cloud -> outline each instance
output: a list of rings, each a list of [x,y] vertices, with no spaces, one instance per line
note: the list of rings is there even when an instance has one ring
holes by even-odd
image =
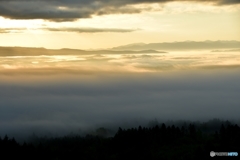
[[[25,30],[27,29],[25,28],[0,28],[0,34],[3,33],[21,33]]]
[[[198,68],[207,69],[239,69],[240,67],[240,65],[236,64],[237,65],[208,65],[200,67]]]
[[[186,55],[186,51],[182,54],[172,52],[168,54],[162,54],[162,52],[153,52],[152,50],[140,51],[131,51],[127,50],[123,51],[99,50],[90,51],[80,50],[64,49],[56,50],[40,48],[3,47],[0,47],[0,75],[60,75],[64,74],[73,75],[77,74],[82,75],[95,75],[96,73],[103,74],[103,73],[110,74],[134,73],[139,72],[162,72],[186,70],[205,69],[211,70],[218,69],[239,69],[239,64],[240,56],[235,52],[224,52],[218,55],[201,51],[189,51]]]
[[[224,4],[222,5],[227,4],[239,4],[240,2],[239,0],[218,0],[218,4]]]
[[[133,32],[138,30],[140,29],[129,29],[113,28],[62,28],[58,27],[60,28],[39,28],[36,30],[45,30],[53,32],[69,32],[86,33],[93,33],[110,32],[120,33]],[[28,30],[27,28],[0,28],[0,34],[3,33],[21,33]]]
[[[122,1],[116,0],[104,0],[100,1],[92,0],[54,0],[50,1],[42,0],[0,0],[0,16],[7,18],[14,19],[42,19],[52,21],[72,21],[83,18],[89,18],[93,15],[114,14],[124,14],[139,13],[146,10],[148,11],[152,8],[137,8],[133,5],[144,4],[158,3],[175,2],[175,1],[182,2],[187,0],[120,0]],[[191,2],[207,2],[219,5],[228,5],[239,4],[240,2],[239,0],[203,0],[205,1],[197,0],[189,0]]]
[[[70,32],[85,33],[93,33],[108,32],[120,32],[118,33],[131,32],[138,30],[136,29],[127,29],[111,28],[42,28],[45,30],[56,32]]]
[[[155,118],[167,120],[177,120],[181,119],[188,120],[205,120],[215,118],[226,119],[239,118],[240,107],[239,92],[240,88],[239,79],[239,70],[217,71],[208,71],[176,72],[166,74],[156,73],[146,73],[140,74],[136,73],[117,75],[108,74],[90,75],[77,75],[72,76],[64,75],[55,75],[51,76],[47,75],[39,77],[29,76],[21,76],[15,77],[0,75],[0,105],[1,109],[0,116],[0,136],[18,134],[25,131],[27,135],[32,133],[49,132],[60,135],[64,133],[59,130],[65,130],[70,132],[74,129],[82,129],[99,124],[107,123],[128,122],[137,119],[146,119],[151,120]]]

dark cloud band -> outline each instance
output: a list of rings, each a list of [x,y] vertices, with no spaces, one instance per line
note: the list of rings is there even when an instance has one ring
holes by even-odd
[[[70,32],[85,33],[93,33],[108,32],[120,32],[118,33],[131,32],[136,31],[136,29],[127,29],[111,28],[44,28],[44,30],[46,30],[56,32]]]
[[[148,3],[146,4],[157,3],[163,3],[177,1],[182,2],[180,1],[201,2],[208,2],[220,5],[233,4],[239,4],[240,0],[120,0],[122,1],[116,0],[103,0],[99,1],[95,0],[53,0],[49,1],[43,0],[0,0],[0,16],[7,18],[14,19],[42,19],[52,21],[72,21],[83,18],[89,18],[93,15],[111,14],[122,13],[120,14],[129,13],[139,13],[144,10],[142,9],[135,8],[130,5]]]
[[[129,29],[113,28],[39,28],[40,30],[44,30],[54,32],[67,32],[84,33],[94,33],[111,32],[120,33],[133,32],[138,30],[140,29]],[[21,33],[28,29],[26,28],[0,28],[0,34],[7,33]]]

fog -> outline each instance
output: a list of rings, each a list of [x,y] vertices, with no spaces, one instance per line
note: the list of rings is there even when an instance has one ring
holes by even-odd
[[[26,136],[33,133],[38,134],[43,134],[62,135],[74,132],[82,131],[99,126],[128,123],[139,123],[149,121],[154,119],[169,120],[208,120],[214,118],[226,119],[230,120],[239,118],[240,108],[239,92],[240,90],[240,69],[231,69],[222,70],[218,69],[212,70],[203,70],[181,71],[174,71],[166,73],[129,73],[123,74],[105,73],[90,75],[71,75],[65,74],[49,76],[50,75],[21,76],[17,75],[11,76],[1,76],[0,85],[0,95],[1,99],[0,104],[1,108],[0,117],[0,134],[2,138],[6,134],[14,136]]]

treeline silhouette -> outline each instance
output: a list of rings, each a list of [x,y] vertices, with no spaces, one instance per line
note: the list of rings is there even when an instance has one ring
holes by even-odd
[[[181,160],[192,159],[203,159],[210,158],[210,151],[221,152],[240,152],[240,127],[236,124],[232,124],[229,122],[221,124],[220,128],[214,132],[203,132],[200,125],[197,128],[195,124],[182,125],[181,127],[174,125],[168,125],[163,124],[150,127],[142,127],[125,129],[119,128],[116,134],[112,137],[104,137],[104,135],[88,135],[84,136],[74,135],[55,138],[39,137],[35,136],[31,142],[20,144],[13,138],[12,139],[7,136],[0,138],[0,150],[2,156],[7,156],[8,159],[14,158],[33,159],[82,159],[105,160],[112,159],[110,160],[135,159],[141,160],[166,159],[177,159]],[[102,134],[105,132],[104,128],[100,128]]]

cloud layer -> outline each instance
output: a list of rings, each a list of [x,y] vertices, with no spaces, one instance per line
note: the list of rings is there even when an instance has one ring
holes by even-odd
[[[112,14],[139,13],[145,10],[151,10],[151,8],[140,8],[134,7],[134,5],[143,4],[160,3],[173,2],[177,1],[179,2],[188,1],[186,0],[124,0],[120,1],[116,0],[104,0],[100,1],[92,0],[53,0],[49,1],[41,0],[10,0],[8,1],[4,0],[0,0],[0,15],[6,18],[15,19],[42,19],[52,21],[72,21],[83,18],[88,18],[94,15]],[[226,5],[239,4],[240,2],[239,0],[203,0],[205,1],[198,0],[187,0],[192,2],[211,3],[219,5]]]
[[[95,125],[116,124],[127,122],[133,122],[137,120],[152,120],[156,118],[162,120],[206,120],[214,118],[227,119],[238,119],[240,110],[239,92],[240,88],[239,81],[240,77],[239,69],[223,71],[223,70],[191,72],[153,73],[143,73],[139,74],[135,73],[127,74],[102,74],[84,75],[80,74],[70,75],[65,74],[63,75],[19,76],[5,76],[1,74],[0,79],[0,110],[0,136],[2,137],[6,134],[12,136],[24,134],[28,135],[34,132],[37,134],[45,134],[49,132],[60,135],[81,129],[84,130]]]
[[[183,70],[208,69],[227,69],[234,68],[239,69],[240,65],[240,59],[239,50],[230,50],[227,52],[213,52],[205,50],[197,51],[158,52],[154,50],[144,50],[136,51],[126,50],[122,51],[102,50],[95,51],[75,50],[70,49],[52,50],[41,48],[32,48],[10,47],[0,47],[0,74],[7,75],[25,74],[30,75],[37,75],[66,74],[64,73],[73,74],[82,74],[109,73],[126,73],[149,72],[163,72]]]

